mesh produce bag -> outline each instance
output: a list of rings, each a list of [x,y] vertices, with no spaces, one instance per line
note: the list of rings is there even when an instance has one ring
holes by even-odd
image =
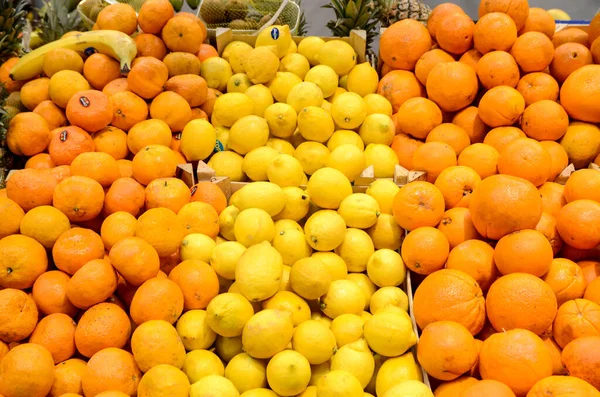
[[[131,5],[138,13],[145,0],[84,0],[80,2],[77,8],[81,16],[82,21],[86,27],[86,28],[91,29],[95,23],[99,13],[106,7],[109,5],[117,3],[123,3]]]
[[[198,10],[198,15],[206,24],[208,29],[225,28],[231,28],[235,33],[242,34],[254,34],[261,30],[261,28],[272,25],[288,25],[293,35],[297,33],[301,13],[300,8],[294,1],[288,0],[202,0]]]

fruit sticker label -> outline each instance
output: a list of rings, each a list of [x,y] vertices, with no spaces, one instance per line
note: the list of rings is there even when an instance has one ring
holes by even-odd
[[[225,149],[223,143],[218,140],[216,140],[214,151],[214,153],[222,151],[226,150]]]
[[[271,31],[271,37],[273,40],[277,40],[280,36],[280,33],[278,28],[273,28]]]

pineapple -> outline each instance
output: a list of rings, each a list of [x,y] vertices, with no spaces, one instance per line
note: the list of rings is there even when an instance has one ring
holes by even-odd
[[[299,6],[300,10],[300,18],[296,35],[301,36],[306,36],[308,32],[308,25],[306,16],[303,9],[302,8],[302,0],[295,0],[296,4]]]
[[[2,106],[8,96],[8,93],[2,84],[0,84],[0,188],[5,187],[5,177],[12,166],[13,158],[12,153],[10,153],[6,145],[6,134],[10,120],[10,116],[3,106]]]
[[[387,27],[398,21],[405,19],[414,19],[423,23],[426,23],[431,12],[431,8],[418,0],[377,0],[380,18],[383,27]]]
[[[45,44],[59,39],[67,32],[81,29],[82,25],[80,16],[77,10],[69,11],[70,5],[63,0],[44,0],[44,5],[39,11],[41,20],[40,23],[40,35]]]
[[[345,37],[349,36],[351,30],[365,30],[367,35],[367,48],[369,48],[377,34],[377,27],[380,15],[377,1],[373,0],[331,0],[331,3],[323,6],[323,8],[333,9],[337,19],[328,22],[327,26],[336,37]]]
[[[0,0],[0,63],[13,56],[18,54],[21,48],[21,38],[19,37],[25,25],[27,12],[25,9],[27,5],[27,1],[23,0]]]

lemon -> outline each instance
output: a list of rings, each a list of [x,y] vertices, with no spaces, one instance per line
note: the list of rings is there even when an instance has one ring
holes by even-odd
[[[277,235],[281,234],[281,232],[289,230],[296,230],[302,232],[303,232],[303,228],[296,221],[288,219],[282,219],[275,222],[275,234]]]
[[[255,46],[258,47],[266,46],[276,54],[279,58],[283,58],[288,52],[292,41],[292,35],[288,25],[273,25],[262,30],[259,34],[256,40]]]
[[[407,294],[400,288],[392,286],[384,287],[379,289],[372,295],[370,305],[370,310],[373,314],[380,310],[389,306],[395,306],[407,312],[409,305]]]
[[[351,144],[344,144],[335,148],[331,153],[327,161],[326,166],[337,170],[343,173],[347,177],[349,181],[353,182],[362,174],[366,167],[366,160],[363,151]]]
[[[268,179],[267,174],[267,168],[273,159],[277,157],[280,154],[274,149],[267,146],[262,146],[252,150],[245,155],[243,160],[242,167],[243,172],[247,175],[250,180],[255,181],[265,181]]]
[[[325,43],[319,50],[318,60],[320,64],[330,66],[340,76],[344,76],[348,74],[356,64],[357,60],[357,56],[351,45],[341,40],[332,40]]]
[[[348,92],[347,90],[341,87],[337,87],[334,93],[334,94],[329,97],[326,99],[332,103],[333,103],[333,101],[342,94]]]
[[[410,381],[415,381],[422,382],[422,373],[411,351],[399,357],[389,358],[380,367],[376,381],[376,389],[377,395],[385,395],[387,391],[399,384]]]
[[[228,144],[229,148],[242,155],[244,155],[251,151],[251,150],[265,145],[269,136],[269,128],[266,120],[258,116],[252,115],[248,115],[237,120],[230,130]]]
[[[249,390],[241,394],[240,397],[279,397],[276,393],[271,390],[264,388],[257,388],[259,389],[255,389]]]
[[[318,251],[330,251],[338,247],[344,240],[346,232],[346,226],[344,220],[337,212],[329,210],[322,210],[313,214],[306,222],[304,228],[306,239],[312,248]]]
[[[346,91],[347,89],[347,87],[348,75],[343,75],[345,76],[341,76],[339,82],[339,87],[344,88]]]
[[[371,313],[367,311],[363,311],[361,314],[361,320],[362,318],[364,322],[368,321],[372,316],[372,314]]]
[[[344,219],[348,227],[364,229],[371,227],[377,222],[377,219],[380,214],[379,203],[372,197],[363,193],[353,193],[342,201],[338,210],[340,214]]]
[[[365,389],[365,393],[371,393],[371,395],[375,396],[376,394],[376,382],[380,368],[387,359],[387,358],[378,354],[374,354],[375,367],[373,375],[369,383]]]
[[[413,329],[411,320],[407,312],[397,307],[392,306],[388,306],[377,311],[365,324],[364,330],[365,338],[371,349],[375,352],[388,357],[395,357],[403,354],[416,343],[416,336]]]
[[[222,58],[226,60],[231,66],[234,73],[245,73],[244,65],[244,61],[252,50],[252,46],[244,42],[240,41],[233,41],[226,46],[222,54]]]
[[[285,206],[286,202],[286,198],[282,188],[275,184],[268,182],[254,182],[243,187],[231,196],[230,200],[230,204],[235,206],[241,210],[249,208],[261,208],[271,216],[278,214]]]
[[[303,138],[310,141],[325,142],[330,138],[333,133],[335,128],[333,120],[330,114],[325,110],[320,107],[314,106],[307,106],[298,113],[298,128]]]
[[[273,218],[274,220],[289,219],[296,221],[302,221],[309,211],[310,199],[307,193],[303,190],[297,187],[286,187],[282,189],[287,199],[286,204],[283,210],[275,216]]]
[[[311,308],[312,312],[311,313],[311,320],[315,320],[324,325],[328,328],[330,327],[332,320],[320,311],[315,311],[317,310],[321,310],[317,308]]]
[[[290,312],[292,316],[292,321],[295,328],[304,322],[310,320],[311,312],[307,303],[299,296],[295,293],[290,291],[278,291],[274,296],[262,302],[262,309],[284,310]]]
[[[216,132],[213,126],[208,121],[201,119],[196,119],[187,123],[182,132],[180,141],[181,147],[181,151],[189,162],[195,161],[204,160],[212,154],[216,143]]]
[[[212,299],[206,310],[207,314],[207,322],[211,329],[218,335],[226,337],[233,337],[241,335],[244,326],[254,314],[253,308],[249,301],[241,294],[228,292],[218,295]]]
[[[177,322],[176,329],[183,342],[184,346],[188,351],[200,349],[208,349],[214,342],[216,338],[216,335],[209,326],[206,320],[206,311],[202,310],[191,310],[184,313]]]
[[[362,140],[359,135],[355,132],[350,130],[336,130],[327,142],[327,146],[330,151],[334,150],[338,147],[345,144],[350,144],[356,146],[361,152],[364,151],[364,144]]]
[[[262,84],[257,84],[250,87],[245,91],[245,95],[251,98],[254,105],[253,115],[260,117],[263,117],[266,109],[274,103],[273,97],[269,88]]]
[[[235,241],[227,241],[220,244],[216,245],[212,251],[212,254],[209,260],[211,266],[219,276],[229,280],[235,280],[235,268],[239,259],[246,249],[246,247]]]
[[[266,120],[270,129],[271,134],[276,137],[283,138],[288,138],[293,135],[297,125],[297,113],[291,106],[286,103],[275,103],[267,108],[264,113],[264,117]]]
[[[367,95],[363,98],[367,106],[367,115],[376,114],[384,114],[391,117],[393,114],[393,109],[391,103],[383,96],[379,94],[372,93]]]
[[[244,93],[249,87],[253,85],[248,76],[244,73],[236,73],[228,80],[227,87],[227,92],[230,93],[235,92]]]
[[[379,249],[369,259],[367,266],[367,273],[370,279],[379,287],[397,286],[403,283],[406,276],[406,268],[401,256],[397,252],[390,249]]]
[[[269,362],[267,366],[267,380],[272,390],[281,395],[288,396],[296,395],[304,391],[308,386],[311,376],[311,370],[309,362],[304,356],[297,352],[292,350],[285,350],[276,354]]]
[[[232,127],[234,123],[243,117],[253,115],[254,105],[250,97],[242,93],[227,93],[218,97],[215,102],[213,112],[213,118],[216,117],[221,124],[227,127]],[[206,62],[211,59],[210,57]]]
[[[392,119],[387,115],[375,113],[367,116],[364,121],[359,130],[359,134],[365,144],[369,144],[373,143],[387,145],[391,144],[395,135],[395,127]]]
[[[315,83],[322,90],[324,98],[328,98],[333,95],[334,95],[338,86],[339,77],[334,70],[330,67],[326,65],[318,65],[311,68],[306,75],[304,81],[309,82]]]
[[[286,56],[290,54],[298,53],[297,52],[297,43],[293,40],[291,40],[290,45],[287,51]]]
[[[342,370],[338,370],[334,371],[331,371],[320,378],[317,384],[317,395],[320,397],[363,397],[364,395],[363,389],[360,382],[351,374]]]
[[[365,306],[365,297],[359,286],[354,282],[350,280],[337,280],[332,282],[328,291],[321,299],[321,307],[323,312],[329,317],[333,319],[343,314],[361,314]]]
[[[304,56],[309,62],[311,66],[317,65],[319,64],[318,57],[319,53],[325,42],[322,38],[313,36],[304,38],[299,44],[298,47],[298,53]]]
[[[227,150],[227,145],[229,134],[230,129],[228,127],[222,126],[216,126],[218,127],[213,127],[215,128],[216,136],[216,143],[215,148],[219,147],[222,151]]]
[[[374,172],[376,178],[392,178],[394,175],[396,165],[399,165],[396,153],[389,146],[381,144],[372,143],[367,146],[364,152],[367,166],[373,166]]]
[[[365,271],[368,260],[374,252],[374,245],[369,235],[364,230],[353,228],[348,228],[341,244],[335,248],[335,252],[345,261],[349,272],[361,272]]]
[[[364,309],[365,311],[369,309],[371,297],[377,289],[375,285],[368,277],[368,276],[363,273],[350,273],[347,275],[347,279],[357,284],[363,293],[365,300],[365,304]]]
[[[296,130],[291,138],[290,142],[291,142],[294,147],[296,148],[301,144],[307,141],[302,135],[299,130],[300,129],[296,129]]]
[[[340,256],[333,252],[314,252],[311,256],[316,259],[318,259],[324,263],[328,268],[331,279],[333,281],[341,279],[345,279],[348,273],[346,264]]]
[[[364,322],[362,318],[355,314],[344,314],[335,318],[332,322],[330,328],[335,337],[338,348],[340,348],[346,345],[360,340],[363,336],[363,330]]]
[[[330,372],[330,360],[323,363],[311,366],[312,373],[311,378],[309,385],[317,387],[316,386],[321,377]],[[329,321],[329,323],[324,322],[320,319],[312,318],[317,321],[322,322],[328,328],[331,321],[325,316],[321,316]],[[321,315],[318,313],[313,313],[313,317],[317,317],[315,314]],[[333,355],[333,351],[332,353],[331,355]]]
[[[284,350],[291,341],[294,330],[293,328],[292,315],[287,311],[267,309],[255,314],[248,322],[244,328],[242,339],[244,350],[250,355],[255,358],[264,359],[270,358],[279,352]]]
[[[229,177],[231,181],[240,182],[246,180],[246,177],[242,170],[243,157],[232,151],[222,151],[214,154],[210,159],[207,165],[214,170],[217,176]]]
[[[371,183],[367,189],[365,193],[376,199],[379,204],[380,210],[382,214],[393,214],[393,202],[395,197],[400,189],[393,181],[389,180],[378,180]]]
[[[211,397],[217,395],[220,397],[238,397],[239,393],[231,381],[224,377],[216,375],[208,375],[191,385],[189,392],[189,397]]]
[[[317,391],[316,386],[310,386],[306,388],[305,391],[298,395],[297,397],[318,397],[317,395]]]
[[[194,383],[206,376],[211,375],[215,375],[224,376],[224,366],[220,358],[214,353],[208,350],[194,350],[186,354],[185,361],[182,370],[188,377],[190,383]]]
[[[297,53],[289,53],[281,60],[280,65],[280,71],[293,73],[298,76],[303,81],[310,68],[310,65],[307,59],[304,55]]]
[[[310,141],[299,144],[295,151],[294,156],[301,164],[305,173],[311,175],[318,170],[325,167],[330,154],[329,149],[321,143]]]
[[[336,340],[334,335],[328,326],[316,320],[308,320],[299,325],[295,331],[292,340],[292,349],[305,356],[312,365],[318,365],[327,362],[333,355],[336,349]]]
[[[283,187],[296,186],[296,187],[301,185],[305,179],[305,175],[301,164],[296,158],[287,154],[280,154],[272,160],[267,167],[267,174],[269,181]]]
[[[331,370],[333,371],[340,370],[347,371],[358,379],[363,388],[367,386],[374,372],[375,362],[368,345],[364,339],[360,339],[356,341],[345,345],[340,348],[331,359]]]
[[[365,120],[367,107],[365,101],[358,94],[351,92],[347,92],[338,96],[333,103],[332,110],[332,115],[333,119],[338,126],[343,129],[354,129],[359,127],[363,122]]]
[[[219,216],[219,227],[221,236],[228,240],[235,240],[234,229],[235,220],[240,211],[236,206],[230,205],[223,210]]]
[[[304,233],[295,229],[290,229],[288,230],[282,230],[275,235],[273,239],[273,247],[281,254],[282,258],[283,264],[291,266],[297,261],[303,258],[309,257],[312,253],[312,249],[306,240]]]
[[[289,277],[291,269],[291,267],[287,265],[283,265],[283,270],[282,277],[279,289],[279,291],[286,291],[293,292],[291,288],[291,286],[289,282]]]
[[[347,83],[348,91],[354,92],[363,97],[376,92],[379,84],[379,79],[377,71],[367,62],[354,66],[348,74],[348,79]]]
[[[180,257],[181,261],[190,260],[199,260],[207,263],[209,262],[216,244],[214,240],[208,236],[198,233],[193,233],[186,236],[182,241],[180,247]]]
[[[278,290],[280,283],[283,270],[283,265],[281,256],[277,250],[271,246],[268,242],[264,241],[247,249],[238,262],[235,273],[237,286],[243,295],[252,302],[262,301],[274,295]]]
[[[298,76],[293,73],[289,72],[277,72],[274,78],[270,81],[269,86],[271,92],[276,101],[286,103],[289,93],[293,87],[301,83],[303,81]]]
[[[331,282],[331,277],[327,265],[315,258],[310,257],[306,257],[295,262],[292,266],[290,274],[290,283],[294,291],[303,298],[309,300],[317,299],[326,293]]]
[[[419,381],[412,380],[408,380],[400,383],[389,390],[385,393],[385,397],[433,397],[434,395],[428,387],[423,383]]]
[[[307,191],[313,202],[318,206],[325,209],[337,209],[343,199],[352,194],[352,187],[350,182],[346,176],[341,172],[333,168],[326,167],[320,169],[313,173],[308,182]]]
[[[274,224],[272,219],[268,213],[262,209],[258,208],[249,208],[241,211],[237,216],[234,227],[234,233],[237,241],[247,247],[264,242],[272,242],[274,235]]]
[[[383,213],[378,216],[376,224],[366,230],[373,242],[376,249],[384,249],[399,250],[404,233],[404,231],[397,223],[392,215]]]
[[[297,114],[299,112],[306,107],[311,106],[320,107],[324,99],[322,90],[315,84],[308,82],[303,82],[293,87],[288,94],[287,104],[293,107]]]
[[[211,57],[202,62],[200,73],[201,77],[206,81],[208,87],[223,92],[226,88],[229,80],[233,74],[231,65],[224,59],[219,57]]]
[[[255,47],[248,55],[244,62],[245,71],[252,83],[256,84],[263,83],[267,83],[273,79],[278,71],[280,62],[278,58],[272,50],[266,47]]]
[[[332,103],[327,100],[323,100],[323,102],[321,106],[321,108],[328,112],[331,115]]]
[[[239,392],[243,393],[249,390],[267,387],[266,370],[266,363],[264,360],[256,359],[245,353],[241,353],[230,360],[225,369],[225,377],[231,381]]]
[[[218,336],[215,343],[215,351],[218,355],[224,362],[228,362],[234,357],[239,354],[243,352],[242,340],[241,336],[237,337],[230,338]]]

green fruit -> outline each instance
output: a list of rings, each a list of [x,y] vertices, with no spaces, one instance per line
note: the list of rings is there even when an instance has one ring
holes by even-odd
[[[171,4],[174,8],[176,12],[182,11],[181,10],[183,6],[184,0],[169,0]]]
[[[189,7],[193,9],[197,9],[199,5],[200,1],[201,0],[186,0],[187,3]]]

